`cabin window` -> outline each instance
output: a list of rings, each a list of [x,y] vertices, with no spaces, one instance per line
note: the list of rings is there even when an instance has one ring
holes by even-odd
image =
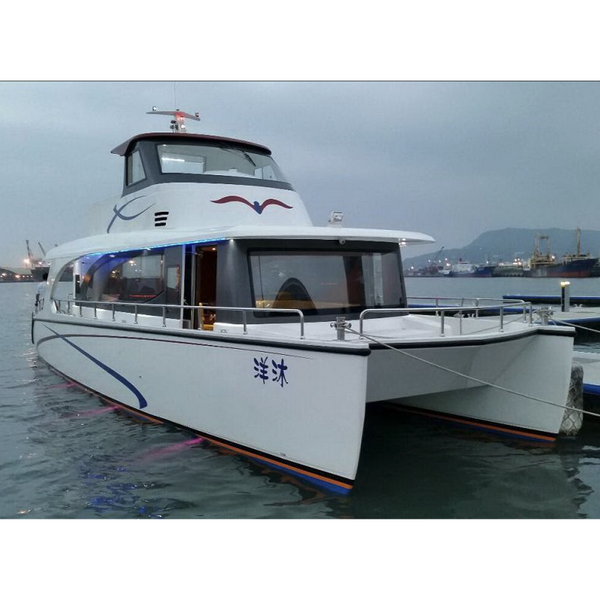
[[[175,144],[159,144],[157,147],[161,170],[162,174],[187,174],[238,177],[285,182],[285,178],[278,166],[269,155],[249,151],[233,146],[219,146]]]
[[[173,246],[154,250],[140,250],[99,255],[95,254],[83,256],[67,264],[58,274],[52,290],[52,299],[63,301],[84,301],[98,303],[96,307],[102,307],[102,302],[110,305],[114,302],[116,311],[132,312],[136,309],[129,304],[137,304],[139,314],[162,315],[162,308],[155,305],[171,305],[166,311],[166,316],[178,318],[182,299],[182,288],[181,275],[183,256],[183,246]]]
[[[83,278],[80,299],[104,302],[121,302],[144,303],[154,299],[164,291],[163,262],[163,251],[144,251],[142,252],[107,254],[94,262]]]
[[[390,308],[402,306],[402,288],[397,251],[295,251],[262,250],[249,253],[254,299],[254,305],[258,308],[292,308],[315,314],[352,313],[369,308]]]
[[[204,172],[205,156],[203,155],[204,147],[179,145],[163,144],[158,147],[161,170],[164,173],[201,174]]]
[[[127,157],[127,185],[132,185],[146,178],[146,176],[141,157],[140,152],[136,150]]]

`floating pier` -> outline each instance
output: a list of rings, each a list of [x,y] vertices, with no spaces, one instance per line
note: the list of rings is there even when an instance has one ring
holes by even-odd
[[[562,302],[562,295],[503,295],[503,299],[508,300],[520,300],[534,304],[549,305],[560,305]],[[587,306],[595,306],[600,308],[600,296],[571,296],[570,301],[572,305]]]
[[[534,310],[547,306],[550,310],[547,323],[560,325],[565,324],[600,330],[600,297],[594,296],[570,296],[570,281],[561,281],[561,295],[504,295],[502,299],[510,301],[522,301],[531,303]],[[553,306],[557,306],[558,310],[553,310]]]
[[[577,326],[577,325],[592,329],[598,329],[600,334],[600,308],[571,307],[569,311],[557,310],[552,310],[548,320],[549,324],[562,325],[564,324]]]
[[[578,351],[574,351],[574,364],[578,364],[582,366],[583,370],[583,393],[586,395],[596,397],[596,399],[600,399],[600,353]]]

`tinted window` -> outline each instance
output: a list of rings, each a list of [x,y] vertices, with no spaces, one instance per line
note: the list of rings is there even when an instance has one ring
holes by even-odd
[[[399,307],[402,301],[402,290],[397,250],[368,252],[354,251],[339,252],[317,251],[269,251],[250,251],[250,261],[254,300],[254,306],[262,308],[294,308],[319,314],[338,313],[354,313],[366,308]]]
[[[80,298],[84,300],[131,302],[140,303],[147,302],[157,297],[164,289],[163,264],[163,256],[162,251],[146,251],[135,253],[124,253],[105,255],[95,261],[83,277],[82,281]]]

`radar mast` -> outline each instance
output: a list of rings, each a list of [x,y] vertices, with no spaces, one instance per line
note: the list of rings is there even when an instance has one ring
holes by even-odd
[[[201,120],[198,112],[194,113],[193,115],[177,109],[174,111],[163,111],[159,110],[155,107],[152,107],[152,111],[148,112],[147,114],[165,115],[175,117],[171,120],[170,129],[175,133],[185,133],[187,130],[185,123],[185,118],[197,121]]]

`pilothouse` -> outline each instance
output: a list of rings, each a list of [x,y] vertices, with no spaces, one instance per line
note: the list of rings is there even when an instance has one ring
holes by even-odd
[[[454,415],[537,439],[551,440],[560,433],[568,393],[573,335],[571,328],[535,325],[527,305],[512,302],[516,317],[503,300],[476,304],[465,319],[466,305],[410,309],[402,274],[401,250],[405,245],[432,242],[429,235],[406,231],[345,228],[335,211],[327,226],[314,226],[303,202],[265,146],[241,140],[186,132],[185,118],[200,119],[181,111],[152,111],[172,117],[171,132],[138,134],[112,151],[125,160],[122,195],[93,206],[88,236],[52,249],[48,300],[34,318],[33,337],[40,356],[55,370],[119,406],[198,432],[206,439],[345,494],[353,486],[359,458],[366,402],[386,401],[439,414]],[[542,395],[551,405],[524,400]]]

